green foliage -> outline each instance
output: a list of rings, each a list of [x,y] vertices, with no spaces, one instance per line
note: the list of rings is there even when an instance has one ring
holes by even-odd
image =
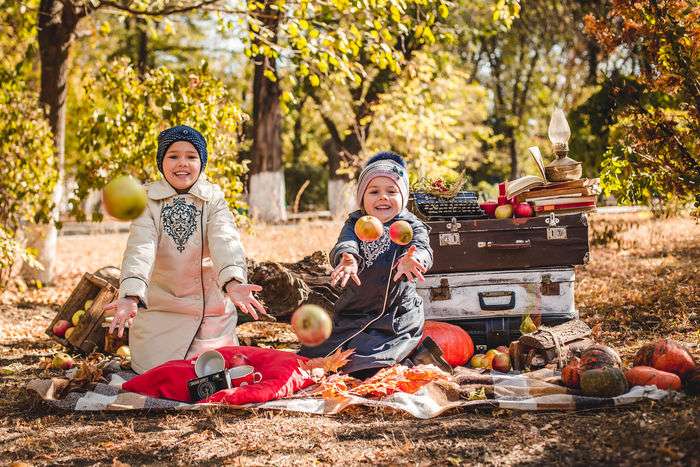
[[[328,171],[324,166],[305,163],[299,163],[285,169],[286,203],[291,210],[294,206],[296,197],[299,191],[306,182],[309,182],[302,193],[299,199],[299,211],[303,211],[322,210],[327,209],[327,196],[328,180],[329,176]]]
[[[365,149],[370,153],[389,147],[405,156],[413,173],[419,177],[439,177],[447,179],[454,178],[463,171],[475,171],[483,162],[482,144],[490,138],[490,129],[483,123],[487,118],[486,90],[478,84],[468,82],[468,75],[445,56],[441,64],[434,54],[418,53],[406,68],[403,77],[386,93],[374,107],[373,131]]]
[[[41,109],[37,107],[38,95],[27,82],[28,67],[25,61],[31,36],[35,33],[34,23],[26,6],[0,0],[0,53],[3,57],[0,64],[0,153],[3,159],[3,173],[0,179],[0,270],[8,270],[19,256],[29,261],[30,257],[18,244],[16,234],[21,225],[28,222],[47,222],[53,207],[52,194],[58,175],[54,165],[51,131]]]
[[[206,170],[209,179],[220,185],[233,209],[242,207],[241,197],[243,189],[241,178],[247,171],[247,161],[238,161],[236,154],[239,137],[239,126],[245,117],[222,82],[208,74],[206,64],[199,68],[176,72],[163,67],[150,71],[141,78],[128,60],[122,59],[101,67],[97,74],[85,76],[82,104],[75,112],[80,118],[77,135],[79,153],[72,156],[76,185],[71,202],[72,213],[80,220],[85,216],[78,201],[84,199],[91,190],[100,189],[112,178],[120,173],[129,173],[143,180],[153,180],[160,176],[155,162],[158,132],[178,124],[187,124],[201,131],[207,139],[210,157]],[[93,213],[93,219],[99,219],[99,213]]]
[[[669,201],[695,199],[696,207],[700,207],[700,106],[700,44],[697,39],[700,35],[700,8],[682,0],[673,0],[665,2],[641,2],[627,0],[615,2],[611,14],[603,18],[586,17],[586,27],[607,55],[630,50],[643,65],[636,80],[638,89],[634,98],[618,112],[610,134],[610,147],[604,155],[602,181],[605,191],[616,195],[624,202],[640,203],[654,200]]]

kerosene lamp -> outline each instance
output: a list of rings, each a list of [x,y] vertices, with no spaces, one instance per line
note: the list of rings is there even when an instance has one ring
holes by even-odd
[[[548,130],[548,135],[553,147],[553,151],[555,158],[552,162],[545,167],[545,173],[548,181],[555,182],[576,180],[582,177],[582,166],[581,162],[576,161],[568,156],[569,152],[568,141],[571,135],[571,132],[563,110],[559,108],[555,108],[551,117]]]

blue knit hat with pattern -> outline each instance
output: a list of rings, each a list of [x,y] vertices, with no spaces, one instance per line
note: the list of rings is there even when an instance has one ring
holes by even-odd
[[[157,160],[157,165],[160,172],[163,173],[163,163],[164,157],[169,147],[174,143],[180,141],[185,141],[191,143],[195,148],[198,153],[201,163],[201,167],[200,172],[204,170],[208,157],[206,140],[201,133],[193,128],[186,125],[179,125],[165,130],[160,133],[158,137]]]

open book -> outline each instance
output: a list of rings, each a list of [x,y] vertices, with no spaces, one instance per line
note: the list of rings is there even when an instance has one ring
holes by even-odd
[[[506,194],[507,198],[511,198],[531,189],[532,188],[547,185],[543,159],[538,146],[534,146],[527,149],[535,161],[540,172],[539,176],[533,175],[528,175],[506,182]]]

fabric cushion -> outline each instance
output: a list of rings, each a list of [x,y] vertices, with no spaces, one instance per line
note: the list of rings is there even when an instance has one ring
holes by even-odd
[[[299,369],[299,361],[306,361],[306,358],[291,352],[245,346],[228,346],[217,349],[228,363],[234,354],[242,354],[248,359],[248,363],[262,374],[262,382],[220,391],[199,402],[213,402],[240,405],[250,403],[260,403],[289,396],[299,390],[313,384],[313,380],[305,377]],[[188,360],[176,360],[165,363],[131,379],[122,386],[124,390],[154,397],[171,399],[190,403],[190,398],[187,385],[188,381],[196,378],[194,367],[195,357]]]

